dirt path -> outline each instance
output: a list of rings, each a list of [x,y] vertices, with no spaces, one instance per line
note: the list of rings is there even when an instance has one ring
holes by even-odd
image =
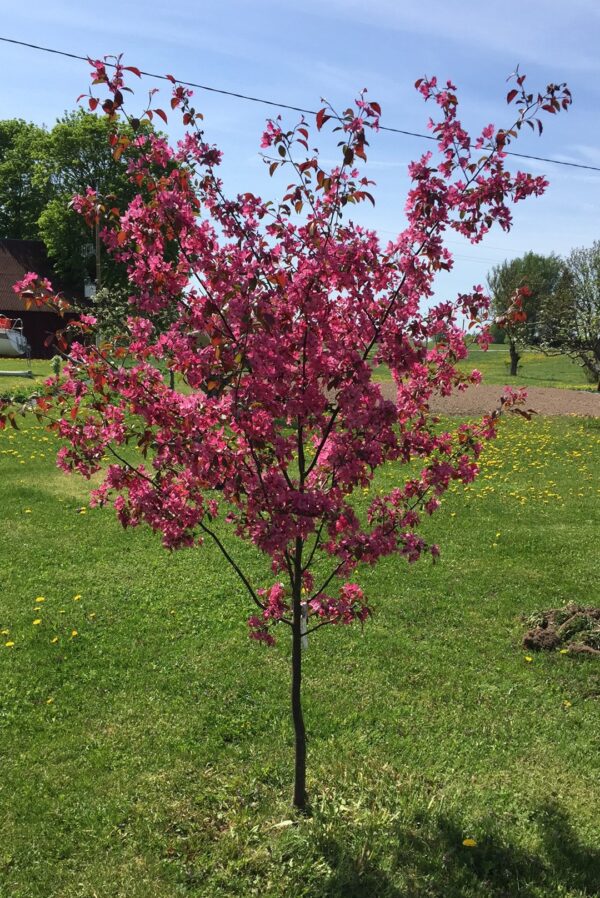
[[[600,417],[600,393],[553,388],[527,387],[528,398],[525,407],[534,409],[537,413],[545,415],[566,415],[573,414]],[[498,405],[503,386],[483,384],[469,387],[464,393],[456,393],[449,397],[434,397],[430,403],[432,411],[439,414],[474,415],[493,411]],[[382,384],[384,397],[395,399],[395,385],[389,381]]]

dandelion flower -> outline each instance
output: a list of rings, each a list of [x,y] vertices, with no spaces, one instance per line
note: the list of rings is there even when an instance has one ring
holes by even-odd
[[[77,594],[73,596],[73,601],[80,601],[82,597],[81,594]]]
[[[32,622],[34,626],[40,625],[42,623],[42,619],[38,619],[40,618],[33,620],[33,622]]]
[[[36,603],[42,603],[45,601],[45,597],[41,596],[37,596],[35,600]]]
[[[59,637],[58,636],[54,636],[50,641],[52,644],[56,644],[58,641]]]
[[[529,663],[533,661],[533,657],[528,655],[529,656],[525,656],[524,660]]]
[[[465,838],[462,843],[464,847],[475,847],[477,844],[476,840],[472,838]]]
[[[71,638],[74,638],[78,636],[78,631],[75,629],[73,629],[71,634]]]
[[[12,641],[7,641],[5,644],[6,647],[12,647],[14,646],[14,642]]]

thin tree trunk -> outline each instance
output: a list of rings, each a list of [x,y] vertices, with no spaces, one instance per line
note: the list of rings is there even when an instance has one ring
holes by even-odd
[[[296,543],[295,572],[293,587],[292,657],[292,670],[291,701],[295,740],[295,756],[293,806],[304,814],[307,810],[306,771],[306,735],[301,702],[302,654],[302,644],[301,621],[302,617],[301,598],[301,583],[302,541],[298,539]]]
[[[516,378],[518,369],[518,364],[520,359],[520,355],[517,350],[516,345],[513,340],[509,341],[510,365],[510,375]]]

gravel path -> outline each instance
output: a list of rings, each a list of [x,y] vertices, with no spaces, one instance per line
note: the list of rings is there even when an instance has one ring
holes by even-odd
[[[539,415],[580,415],[600,417],[600,393],[555,388],[527,387],[528,398],[524,407],[534,409]],[[434,397],[430,404],[432,411],[440,414],[475,415],[493,411],[498,406],[503,387],[499,385],[480,384],[468,388],[465,392],[455,393],[450,397]],[[382,384],[382,391],[387,398],[395,399],[395,385],[389,381]]]

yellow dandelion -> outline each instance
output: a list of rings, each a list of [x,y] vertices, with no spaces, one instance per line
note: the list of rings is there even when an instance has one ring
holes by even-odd
[[[7,641],[5,644],[6,647],[13,647],[15,643],[13,642],[15,641]]]
[[[33,620],[33,622],[32,622],[34,626],[40,625],[42,623],[42,619],[38,619],[40,618]]]
[[[565,709],[569,708],[572,706],[572,702],[568,700],[564,700],[562,704]]]
[[[48,704],[52,704],[54,702],[54,698],[52,697],[51,697],[46,700],[47,705]]]
[[[42,603],[45,601],[45,597],[41,596],[37,596],[35,600],[36,603]]]
[[[74,638],[78,636],[78,631],[75,629],[73,629],[71,633],[71,638]]]
[[[9,635],[9,629],[4,629],[0,631],[1,636],[2,635]]]
[[[73,596],[73,601],[80,601],[82,597],[81,594],[77,594]]]
[[[32,512],[32,510],[30,509],[24,509],[24,513],[27,514],[31,514]]]
[[[569,649],[567,648],[563,648],[559,650],[560,655],[561,654],[567,654],[569,653]]]
[[[475,847],[477,844],[476,840],[472,838],[465,838],[462,843],[464,847]]]
[[[50,640],[51,644],[55,644],[58,642],[59,638],[57,635]]]

